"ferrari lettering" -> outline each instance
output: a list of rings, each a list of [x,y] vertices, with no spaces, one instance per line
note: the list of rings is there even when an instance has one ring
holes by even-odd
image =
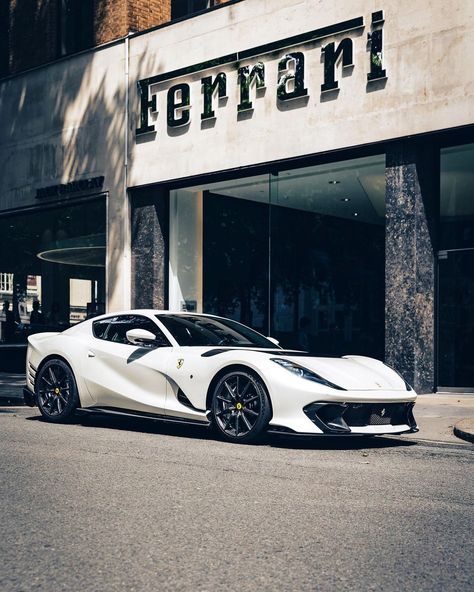
[[[318,81],[313,83],[313,88],[323,95],[331,92],[336,94],[339,90],[338,71],[339,63],[347,75],[351,74],[354,65],[354,39],[346,34],[350,31],[359,31],[364,28],[363,16],[241,52],[235,53],[166,73],[139,80],[137,86],[140,101],[139,126],[136,130],[137,136],[157,131],[155,122],[162,108],[166,111],[167,126],[171,128],[189,126],[192,120],[191,111],[193,103],[199,102],[200,120],[216,119],[216,104],[228,98],[230,85],[235,91],[237,113],[244,117],[245,113],[253,110],[257,101],[267,95],[266,91],[269,84],[274,90],[276,103],[282,107],[286,102],[300,100],[300,105],[305,106],[309,97],[308,72],[314,73],[316,66],[320,68]],[[387,78],[383,64],[383,35],[384,17],[382,11],[372,13],[371,30],[367,35],[369,46],[355,38],[360,51],[364,56],[367,83]],[[321,54],[311,53],[312,61],[302,50],[288,51],[290,47],[303,46],[317,41],[321,43]],[[169,86],[169,82],[205,70],[214,70],[197,80],[185,81]],[[277,51],[281,51],[277,64],[270,69],[267,64],[268,56],[273,57]],[[347,35],[341,39],[325,43],[324,39],[342,33]],[[216,70],[225,64],[228,71]]]

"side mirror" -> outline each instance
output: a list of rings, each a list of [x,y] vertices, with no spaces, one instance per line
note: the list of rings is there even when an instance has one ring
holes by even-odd
[[[276,339],[272,337],[268,336],[267,339],[271,342],[278,346],[279,346],[279,341]]]
[[[150,344],[156,342],[156,337],[153,333],[149,331],[144,329],[137,328],[135,329],[131,329],[126,332],[126,337],[129,342],[133,344],[138,345],[145,343],[146,344]]]

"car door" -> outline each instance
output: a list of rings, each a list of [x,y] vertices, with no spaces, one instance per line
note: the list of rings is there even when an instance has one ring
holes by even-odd
[[[165,335],[153,320],[143,315],[127,314],[99,320],[93,323],[93,336],[84,367],[84,378],[91,396],[98,407],[118,408],[165,415],[165,406],[167,385],[166,370],[173,349]],[[127,330],[138,328],[145,329],[156,335],[156,342],[149,345],[139,346],[129,343],[126,337]]]

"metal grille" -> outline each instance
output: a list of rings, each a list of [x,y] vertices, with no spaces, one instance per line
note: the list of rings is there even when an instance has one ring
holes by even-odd
[[[398,425],[408,423],[407,415],[408,409],[407,403],[370,404],[366,403],[356,404],[350,403],[344,413],[343,417],[348,426],[357,427],[371,425]]]

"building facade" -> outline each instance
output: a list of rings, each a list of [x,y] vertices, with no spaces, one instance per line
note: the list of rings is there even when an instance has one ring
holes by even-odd
[[[138,19],[140,2],[113,3],[127,9],[125,26],[107,34],[116,40],[71,55],[65,50],[45,65],[9,74],[0,81],[0,273],[11,279],[13,310],[24,301],[28,286],[39,285],[45,326],[65,326],[85,315],[134,307],[151,307],[210,312],[235,318],[279,339],[285,347],[302,347],[320,355],[360,354],[383,358],[420,391],[474,388],[474,214],[474,73],[465,65],[474,50],[474,5],[457,0],[452,3],[356,0],[340,3],[293,0],[240,0],[222,4],[157,2],[153,22]],[[108,23],[95,20],[89,44]]]

